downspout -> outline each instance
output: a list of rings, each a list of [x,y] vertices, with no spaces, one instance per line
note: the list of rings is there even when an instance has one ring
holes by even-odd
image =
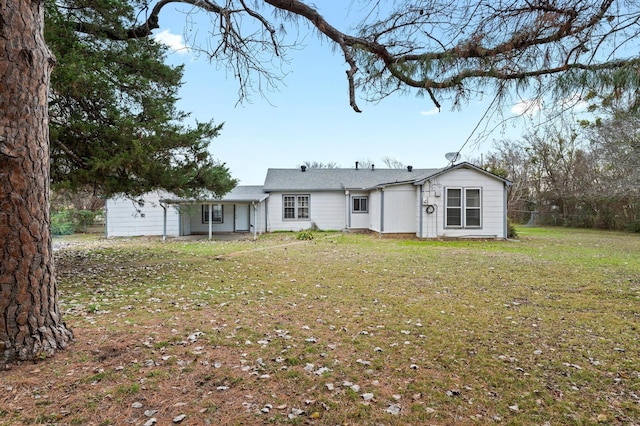
[[[381,188],[381,200],[380,207],[381,211],[380,216],[381,214],[380,223],[380,233],[381,235],[384,231],[384,188]]]
[[[507,185],[505,181],[504,185],[503,194],[503,238],[506,239],[508,238],[508,230],[507,217],[508,213],[507,204]]]
[[[349,197],[350,197],[350,193],[347,189],[345,192],[345,202],[346,208],[345,212],[346,220],[346,225],[347,229],[351,229],[351,207]]]
[[[167,236],[167,209],[166,205],[161,202],[159,203],[163,210],[163,230],[162,241],[165,241]]]
[[[209,207],[208,216],[208,239],[211,240],[212,240],[212,211],[213,209],[212,208],[213,204],[209,203],[208,205]]]

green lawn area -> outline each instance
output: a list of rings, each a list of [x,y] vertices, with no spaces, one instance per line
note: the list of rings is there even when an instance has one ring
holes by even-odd
[[[554,228],[519,228],[519,241],[430,241],[383,238],[375,235],[316,232],[312,241],[297,241],[295,233],[270,234],[253,241],[222,242],[68,237],[68,245],[56,253],[61,307],[77,341],[67,350],[37,364],[23,364],[1,373],[0,424],[144,424],[155,417],[159,424],[171,424],[178,415],[185,415],[183,424],[316,424],[320,425],[493,424],[637,424],[640,418],[640,234]]]

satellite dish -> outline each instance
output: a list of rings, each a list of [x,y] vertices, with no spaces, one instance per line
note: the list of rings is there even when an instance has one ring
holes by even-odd
[[[459,159],[461,158],[460,152],[450,152],[445,154],[445,158],[452,163],[453,163]]]

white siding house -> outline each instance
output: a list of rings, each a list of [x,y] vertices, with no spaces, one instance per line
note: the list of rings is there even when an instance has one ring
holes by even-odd
[[[372,168],[334,169],[269,169],[263,186],[239,186],[223,198],[213,197],[198,200],[178,199],[168,194],[147,194],[144,204],[118,198],[107,201],[107,236],[162,235],[166,232],[168,236],[203,234],[238,232],[260,233],[278,231],[297,231],[309,229],[332,230],[368,230],[382,234],[413,234],[420,238],[507,238],[506,192],[510,182],[469,163],[461,163],[440,169],[376,169]]]
[[[110,237],[149,236],[159,236],[164,234],[164,215],[166,210],[166,235],[171,236],[180,236],[180,216],[177,208],[164,206],[159,201],[170,194],[163,192],[153,192],[147,194],[143,197],[129,198],[123,196],[107,199],[105,203],[105,215],[106,219],[105,230],[106,235]]]
[[[422,205],[419,211],[418,223],[423,223],[417,234],[420,238],[448,237],[459,238],[506,238],[507,234],[506,223],[506,191],[508,182],[480,169],[468,165],[446,173],[439,173],[417,183],[421,185]]]
[[[172,194],[164,192],[147,193],[135,201],[121,196],[106,200],[106,216],[107,224],[105,232],[107,237],[128,236],[178,236],[206,234],[233,233],[251,233],[255,235],[266,232],[266,201],[268,197],[262,190],[262,186],[239,186],[223,197],[204,197],[200,199],[181,199]]]
[[[345,198],[345,215],[347,218],[347,223],[346,228],[356,230],[366,230],[371,229],[371,198],[368,191],[346,191]]]
[[[380,209],[382,218],[381,221],[381,233],[417,233],[417,225],[415,218],[416,189],[413,184],[402,184],[400,185],[391,185],[383,188],[380,194],[381,204]]]
[[[288,191],[284,192],[277,191],[269,193],[268,205],[268,231],[296,231],[309,229],[338,230],[345,229],[346,223],[344,193],[324,191]]]

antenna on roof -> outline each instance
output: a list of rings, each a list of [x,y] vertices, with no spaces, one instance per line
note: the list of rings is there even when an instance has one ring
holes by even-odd
[[[452,165],[458,160],[462,157],[461,156],[460,152],[449,152],[445,154],[445,157],[451,164]]]

